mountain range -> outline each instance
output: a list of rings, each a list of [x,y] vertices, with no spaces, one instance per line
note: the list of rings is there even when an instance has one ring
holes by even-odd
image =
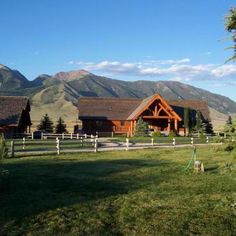
[[[224,96],[212,93],[203,89],[198,88],[182,83],[174,81],[146,81],[142,80],[133,82],[118,80],[96,75],[84,70],[65,72],[60,72],[52,76],[50,75],[42,74],[32,81],[30,81],[17,70],[13,70],[3,65],[0,65],[0,95],[13,95],[18,96],[22,95],[30,97],[32,110],[31,115],[34,124],[38,123],[43,114],[48,113],[53,120],[57,120],[60,115],[67,123],[70,127],[77,122],[78,111],[77,113],[77,104],[78,98],[82,96],[105,97],[116,97],[145,98],[157,92],[166,99],[176,100],[180,99],[207,100],[210,110],[213,124],[218,125],[222,125],[227,118],[227,113],[236,113],[236,102]]]

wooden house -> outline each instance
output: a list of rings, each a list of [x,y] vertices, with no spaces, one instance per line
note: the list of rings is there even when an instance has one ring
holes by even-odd
[[[9,136],[13,135],[17,133],[21,133],[30,132],[31,123],[30,112],[31,109],[29,100],[27,97],[19,96],[0,96],[0,132],[1,132]]]
[[[166,101],[165,99],[158,94],[156,94],[145,99],[102,98],[94,97],[85,97],[79,98],[78,104],[79,118],[82,122],[82,128],[85,133],[105,132],[124,133],[128,133],[128,135],[133,136],[136,124],[140,117],[146,122],[148,123],[150,129],[154,131],[159,131],[167,134],[171,131],[175,131],[180,134],[184,134],[185,131],[183,126],[184,114],[184,108],[191,108],[192,112],[192,117],[196,116],[196,111],[200,111],[203,119],[210,119],[207,103],[203,101],[189,100]]]

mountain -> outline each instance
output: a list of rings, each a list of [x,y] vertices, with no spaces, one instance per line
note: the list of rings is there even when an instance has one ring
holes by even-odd
[[[95,75],[89,72],[84,70],[65,72],[60,72],[52,76],[44,74],[39,76],[34,81],[29,81],[19,72],[2,65],[0,65],[0,95],[25,95],[30,97],[32,110],[31,115],[34,124],[38,123],[43,114],[48,113],[53,120],[57,120],[60,115],[66,121],[69,126],[73,126],[77,121],[77,103],[78,97],[83,96],[108,97],[123,97],[144,98],[153,94],[158,93],[166,99],[187,99],[204,100],[208,102],[212,116],[213,123],[224,125],[228,113],[236,113],[236,102],[224,96],[208,92],[208,91],[178,82],[172,81],[138,81],[132,82],[117,80]]]
[[[16,92],[23,88],[29,84],[31,83],[19,72],[15,70],[11,70],[11,69],[1,64],[0,65],[0,90],[2,94],[5,91],[14,91]]]
[[[144,98],[158,92],[162,96],[167,99],[185,99],[204,100],[208,102],[209,106],[218,111],[222,113],[236,113],[236,103],[232,100],[224,96],[212,93],[208,91],[175,81],[138,81],[132,82],[117,80],[112,79],[92,74],[88,74],[69,81],[66,83],[73,88],[76,92],[78,96],[116,97],[125,97]]]

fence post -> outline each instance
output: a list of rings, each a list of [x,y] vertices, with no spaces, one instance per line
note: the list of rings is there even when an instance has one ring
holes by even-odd
[[[151,138],[151,145],[154,146],[154,140],[155,139]]]
[[[114,137],[114,132],[112,130],[111,135],[111,137]]]
[[[33,135],[31,137],[33,141],[34,138],[34,134],[33,131],[31,135]]]
[[[87,139],[87,134],[83,135],[85,136],[85,139]]]
[[[57,153],[59,156],[60,152],[60,141],[58,137],[56,137],[56,145]]]
[[[64,135],[66,134],[62,133],[62,137],[63,141],[65,137]]]
[[[43,132],[41,132],[41,140],[43,140]]]
[[[97,152],[98,150],[98,139],[96,137],[94,140],[94,152]]]
[[[194,140],[192,136],[191,138],[191,144],[193,145],[194,144]]]
[[[79,138],[79,133],[77,133],[77,137],[76,135],[77,141]]]
[[[209,137],[207,135],[206,140],[207,145],[209,142]]]
[[[15,151],[14,148],[14,141],[11,141],[11,156],[13,159],[15,154],[14,151]]]
[[[176,145],[176,141],[174,137],[173,139],[173,142],[172,143],[174,147]]]
[[[81,137],[81,145],[83,148],[83,137]]]
[[[70,138],[73,139],[73,135],[72,132]]]
[[[130,150],[129,149],[129,138],[126,138],[126,151]]]
[[[25,137],[23,137],[22,146],[23,144],[22,148],[24,151],[25,147]]]

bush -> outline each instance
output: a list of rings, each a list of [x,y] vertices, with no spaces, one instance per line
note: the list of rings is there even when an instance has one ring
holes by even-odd
[[[3,134],[0,134],[0,160],[3,160],[1,159],[6,158],[8,154],[8,150],[6,146],[6,142]]]
[[[143,118],[139,118],[139,119],[136,125],[135,130],[135,136],[138,137],[142,137],[147,136],[148,130],[148,124],[141,119]]]
[[[176,137],[177,135],[177,133],[176,132],[172,130],[173,131],[170,131],[168,136],[171,137]]]
[[[155,137],[161,137],[162,135],[160,131],[155,131],[157,132],[153,132],[152,136]]]
[[[200,140],[202,140],[206,139],[206,135],[201,131],[199,135]]]
[[[224,151],[230,152],[236,147],[232,144],[228,144],[224,149]]]

